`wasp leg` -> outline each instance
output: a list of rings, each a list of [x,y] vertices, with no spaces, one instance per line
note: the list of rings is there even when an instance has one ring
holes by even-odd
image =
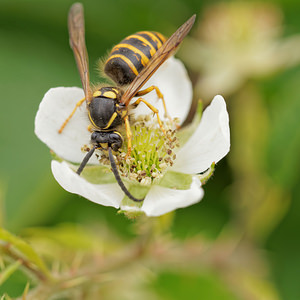
[[[68,117],[64,122],[58,131],[58,133],[62,133],[62,132],[65,127],[76,111],[78,107],[82,105],[82,104],[86,99],[84,98],[82,99],[81,100],[77,102],[75,107],[71,113]]]
[[[142,98],[138,98],[134,104],[132,105],[136,106],[141,102],[142,102],[148,106],[153,112],[155,115],[156,113],[158,123],[161,129],[165,136],[167,136],[167,134],[165,128],[164,128],[158,113],[159,112],[157,108],[156,108],[144,99]],[[170,137],[169,139],[171,140]]]
[[[151,86],[147,88],[138,92],[137,92],[135,96],[142,96],[149,93],[154,90],[155,90],[158,97],[162,101],[165,113],[165,116],[169,119],[172,124],[173,122],[173,121],[170,115],[168,114],[166,105],[163,94],[161,92],[157,86]]]
[[[94,131],[94,128],[92,124],[89,124],[87,128],[87,130],[91,133],[95,132]]]
[[[127,144],[127,153],[126,157],[129,157],[131,153],[132,143],[132,133],[130,127],[129,118],[127,114],[124,118],[126,133],[128,143]]]

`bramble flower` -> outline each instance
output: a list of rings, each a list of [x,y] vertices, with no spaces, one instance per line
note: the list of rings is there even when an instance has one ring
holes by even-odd
[[[300,63],[300,34],[282,37],[283,27],[283,16],[279,7],[272,3],[240,2],[239,1],[214,4],[205,9],[203,16],[195,29],[193,37],[187,37],[181,51],[181,57],[189,68],[200,75],[195,85],[195,92],[202,97],[208,98],[216,92],[225,95],[231,94],[239,88],[250,78],[259,78],[267,76]]]
[[[144,98],[158,108],[160,116],[167,131],[167,136],[163,134],[154,115],[142,102],[137,108],[130,110],[130,119],[133,136],[131,157],[126,158],[126,138],[124,138],[124,144],[119,153],[115,153],[115,157],[122,180],[131,194],[138,198],[144,198],[143,202],[134,202],[125,195],[117,183],[110,169],[110,165],[107,155],[104,151],[97,150],[80,176],[76,174],[76,170],[83,159],[89,146],[91,133],[87,129],[89,122],[86,108],[84,104],[78,109],[61,134],[57,132],[78,101],[84,97],[83,89],[75,87],[59,87],[50,89],[45,95],[41,103],[35,119],[35,134],[56,154],[51,164],[53,174],[58,183],[67,191],[80,195],[96,203],[107,206],[112,206],[134,216],[140,213],[144,213],[148,216],[158,216],[179,208],[188,206],[198,202],[202,199],[204,193],[201,184],[211,176],[213,166],[228,153],[230,146],[229,119],[224,99],[217,95],[203,113],[200,122],[196,120],[189,126],[178,131],[174,124],[180,125],[185,119],[189,111],[192,99],[192,87],[183,64],[175,58],[169,58],[160,68],[148,82],[145,86],[155,85],[159,87],[164,96],[169,115],[174,119],[173,123],[165,116],[162,104],[154,92],[147,94]]]

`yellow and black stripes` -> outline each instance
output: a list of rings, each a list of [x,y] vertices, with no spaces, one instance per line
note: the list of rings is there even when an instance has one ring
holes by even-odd
[[[126,115],[127,111],[119,102],[122,95],[122,91],[116,87],[103,87],[93,93],[93,100],[88,105],[88,115],[92,126],[98,130],[105,131],[107,130],[110,131],[122,123],[122,118]]]
[[[102,88],[97,90],[93,93],[93,97],[101,97],[113,99],[117,99],[119,97],[120,91],[119,89],[110,87],[104,87]]]
[[[122,86],[131,83],[133,80],[149,62],[150,59],[162,45],[166,39],[162,34],[156,32],[142,31],[129,36],[123,40],[117,45],[113,48],[105,64],[105,68],[104,69],[105,73],[117,83]]]

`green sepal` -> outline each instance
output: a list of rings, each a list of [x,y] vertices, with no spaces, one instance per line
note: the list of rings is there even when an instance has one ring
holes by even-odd
[[[185,190],[190,189],[190,187],[192,183],[192,175],[188,174],[181,173],[172,171],[167,171],[161,180],[159,184],[161,186],[168,188],[181,190]]]
[[[118,212],[119,214],[123,214],[129,219],[135,219],[146,215],[145,214],[144,212],[139,210],[133,211],[128,211],[120,209]]]
[[[58,160],[56,161],[60,162],[64,161],[61,157],[56,154],[53,150],[50,150],[50,154],[53,160]]]
[[[110,169],[110,166],[100,165],[87,165],[84,169],[81,174],[81,176],[89,182],[93,184],[105,184],[116,183],[115,178],[113,174]],[[50,151],[52,158],[57,161],[60,162],[65,161],[60,157],[55,153],[56,152],[51,151]],[[79,167],[79,164],[76,164],[69,162],[68,163],[71,169],[75,172],[76,172]]]
[[[126,217],[130,219],[134,219],[145,215],[145,213],[140,210],[141,206],[143,205],[143,201],[139,202],[134,201],[130,199],[125,195],[121,203],[121,207],[131,207],[132,209],[133,210],[129,209],[128,210],[120,209],[117,213],[122,213],[127,216]],[[140,199],[144,199],[149,191],[150,190],[150,186],[145,186],[138,184],[131,184],[128,188],[128,190],[135,198]]]
[[[86,166],[81,175],[82,176],[89,182],[93,184],[104,184],[115,183],[116,181],[114,176],[110,169],[110,167],[108,166],[96,165],[98,166]]]
[[[199,175],[197,176],[199,180],[200,180],[202,185],[204,185],[210,178],[213,174],[215,169],[215,163],[213,162],[211,166],[211,167],[201,174],[197,174]]]
[[[203,111],[203,104],[202,100],[199,100],[198,102],[196,114],[194,120],[196,119],[196,121],[199,121],[201,119]]]
[[[140,199],[144,199],[149,191],[150,190],[150,186],[144,186],[140,184],[130,184],[128,188],[128,190],[135,198]],[[127,206],[140,208],[142,206],[143,202],[144,201],[138,202],[134,201],[130,199],[125,195],[121,203],[121,206]]]
[[[111,171],[109,166],[98,165],[94,165],[92,166],[86,166],[82,172],[80,176],[82,176],[84,179],[93,184],[106,184],[115,183],[116,181],[114,176],[112,172]],[[68,164],[75,173],[78,168],[78,166],[72,164]]]

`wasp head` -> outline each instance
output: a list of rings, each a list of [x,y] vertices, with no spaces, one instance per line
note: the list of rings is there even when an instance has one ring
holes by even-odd
[[[91,143],[95,145],[96,145],[97,148],[106,148],[101,146],[104,144],[105,144],[109,147],[111,147],[113,151],[118,151],[119,148],[122,147],[123,141],[123,139],[120,133],[116,131],[107,132],[99,131],[94,131],[91,136]]]

